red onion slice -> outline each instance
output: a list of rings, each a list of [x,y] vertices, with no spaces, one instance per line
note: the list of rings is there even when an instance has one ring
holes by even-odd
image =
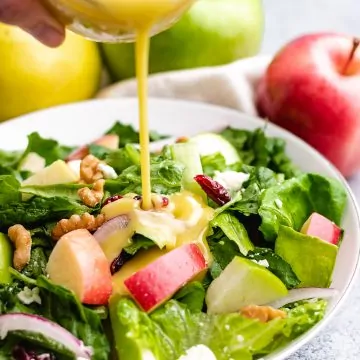
[[[55,323],[43,317],[35,315],[19,313],[13,313],[0,316],[0,339],[4,339],[10,331],[27,331],[41,334],[46,337],[62,345],[74,353],[78,357],[90,360],[93,353],[92,347],[86,347],[81,340],[78,339],[67,330]]]
[[[130,218],[126,215],[123,215],[116,217],[104,223],[93,235],[98,242],[101,243],[107,239],[110,235],[119,230],[125,229],[129,224],[130,220]]]
[[[330,299],[334,297],[338,294],[337,290],[329,288],[303,288],[299,289],[294,289],[289,291],[287,296],[266,305],[276,308],[280,308],[286,305],[299,301],[311,299]]]

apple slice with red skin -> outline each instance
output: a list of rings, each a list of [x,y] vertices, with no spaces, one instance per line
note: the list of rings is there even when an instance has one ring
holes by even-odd
[[[106,305],[112,292],[112,279],[108,261],[105,255],[97,241],[90,232],[84,229],[80,229],[71,232],[61,237],[55,246],[49,258],[46,270],[51,281],[68,289],[73,291],[82,303],[90,305]]]
[[[317,237],[325,241],[338,246],[341,236],[342,230],[334,223],[325,217],[318,213],[313,213],[305,223],[301,229],[301,233],[305,234],[310,236]]]
[[[124,284],[129,291],[131,295],[144,311],[151,312],[173,296],[179,289],[198,275],[207,269],[206,261],[199,247],[195,244],[186,244],[162,256],[125,280]]]
[[[111,150],[115,150],[118,149],[119,145],[119,139],[118,135],[112,134],[107,134],[109,135],[105,135],[98,139],[92,142],[92,144],[100,146],[107,148]],[[89,154],[89,150],[88,146],[85,145],[74,150],[66,159],[66,161],[81,160]]]

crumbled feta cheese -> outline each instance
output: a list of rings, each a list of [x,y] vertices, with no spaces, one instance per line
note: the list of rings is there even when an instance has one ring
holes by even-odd
[[[283,202],[279,199],[275,199],[274,201],[276,206],[280,209],[282,208],[283,204]]]
[[[26,305],[29,305],[35,302],[36,303],[40,305],[41,305],[41,299],[39,295],[39,288],[37,287],[31,289],[25,286],[23,290],[17,294],[18,297],[20,301]]]
[[[180,357],[178,360],[216,360],[216,358],[214,354],[207,346],[203,345],[196,345],[187,350],[186,354]]]
[[[261,266],[263,266],[267,268],[269,267],[269,264],[267,260],[257,260],[259,261],[255,260],[250,260],[257,264]]]
[[[118,176],[114,169],[111,166],[101,163],[98,165],[98,169],[102,172],[105,179],[116,179]]]
[[[219,172],[217,171],[215,174],[214,180],[221,184],[223,186],[230,192],[235,192],[239,191],[242,187],[243,183],[249,180],[250,175],[245,173],[233,171],[229,171]]]
[[[76,176],[80,178],[80,170],[81,160],[71,160],[73,161],[69,161],[67,164],[72,171],[76,174]]]

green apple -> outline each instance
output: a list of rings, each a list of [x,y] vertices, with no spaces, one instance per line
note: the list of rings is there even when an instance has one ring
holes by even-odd
[[[240,58],[256,55],[260,48],[262,40],[264,27],[262,0],[197,0],[188,12],[170,29],[154,37],[151,42],[150,69],[151,73],[180,69],[220,65],[228,63]],[[101,44],[105,61],[114,80],[119,80],[131,77],[135,75],[134,62],[134,44]]]

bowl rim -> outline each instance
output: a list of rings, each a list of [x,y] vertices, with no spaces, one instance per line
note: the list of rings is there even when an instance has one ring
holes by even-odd
[[[285,134],[284,140],[297,143],[301,146],[305,147],[308,151],[323,161],[337,176],[346,190],[354,209],[357,222],[356,227],[360,230],[360,208],[353,192],[349,184],[345,178],[335,166],[318,151],[299,137],[287,130],[277,125],[257,116],[244,113],[238,110],[204,102],[167,98],[153,97],[149,96],[149,105],[157,106],[156,103],[175,103],[187,107],[191,107],[204,108],[204,110],[225,111],[234,116],[244,118],[259,125],[264,127],[270,126],[279,132]],[[298,338],[289,343],[283,347],[261,359],[262,360],[282,360],[293,354],[306,344],[315,338],[323,329],[339,310],[349,295],[355,284],[355,280],[360,274],[360,249],[357,255],[355,268],[348,284],[331,310],[325,314],[324,318],[317,324]],[[119,102],[133,102],[135,106],[137,102],[137,97],[130,96],[119,98],[107,98],[93,99],[60,105],[44,109],[39,110],[11,119],[0,124],[0,131],[4,128],[15,126],[25,121],[31,121],[39,115],[51,113],[65,108],[71,111],[72,108],[85,107],[90,107],[96,104],[101,105],[119,104]],[[360,238],[356,240],[360,243]]]

